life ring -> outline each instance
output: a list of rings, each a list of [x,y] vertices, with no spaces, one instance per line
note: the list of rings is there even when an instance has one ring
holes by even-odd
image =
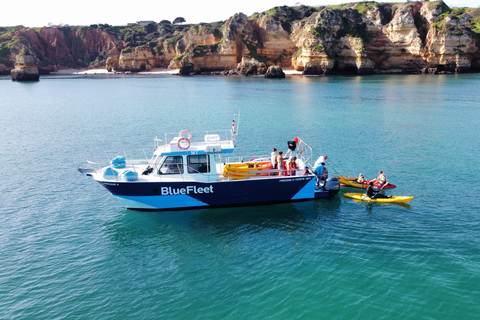
[[[177,145],[180,150],[185,150],[189,149],[190,145],[190,139],[183,137],[178,140]]]
[[[189,141],[192,137],[191,131],[190,133],[189,131],[185,129],[185,130],[180,131],[179,136],[181,138],[187,138]],[[187,134],[185,137],[184,134]]]

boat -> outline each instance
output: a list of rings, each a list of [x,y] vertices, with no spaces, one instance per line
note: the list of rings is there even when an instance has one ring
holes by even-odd
[[[361,193],[345,193],[343,194],[347,197],[355,199],[353,200],[358,200],[371,202],[388,203],[402,203],[409,202],[415,197],[411,196],[392,196],[388,198],[371,198]]]
[[[151,210],[162,210],[249,205],[332,198],[340,191],[340,181],[333,176],[317,185],[315,175],[305,168],[312,168],[313,150],[309,145],[299,138],[288,142],[286,157],[297,157],[298,170],[280,170],[272,169],[269,156],[234,156],[236,134],[234,125],[228,130],[193,132],[183,130],[178,133],[166,133],[164,141],[154,138],[155,146],[152,158],[128,160],[126,156],[118,156],[109,162],[103,164],[98,161],[88,161],[90,168],[78,168],[80,172],[92,178],[104,187],[128,209]]]
[[[366,189],[371,181],[374,182],[373,188],[378,189],[391,189],[396,188],[396,185],[389,183],[389,182],[384,186],[383,187],[379,184],[378,184],[376,179],[370,180],[364,180],[363,184],[358,182],[357,178],[348,177],[342,176],[337,176],[339,175],[335,176],[338,178],[342,187],[353,188]]]

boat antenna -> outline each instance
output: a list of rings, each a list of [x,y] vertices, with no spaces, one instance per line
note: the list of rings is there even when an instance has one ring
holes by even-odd
[[[236,114],[234,114],[234,118],[232,122],[232,137],[235,145],[236,135],[236,128],[235,126]]]
[[[236,133],[238,136],[239,130],[240,117],[241,107],[239,109],[238,116],[237,129],[237,133]]]
[[[240,109],[239,111],[239,115],[237,125],[236,124],[236,119],[237,115],[235,114],[234,113],[234,118],[232,124],[232,131],[234,144],[239,131],[240,113]]]

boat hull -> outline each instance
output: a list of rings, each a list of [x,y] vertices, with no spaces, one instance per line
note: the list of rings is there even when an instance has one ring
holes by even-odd
[[[208,207],[219,207],[297,201],[321,198],[330,198],[336,194],[339,190],[323,190],[315,187],[315,176],[301,176],[295,177],[275,178],[209,182],[128,182],[114,182],[98,181],[108,190],[128,209],[163,210]]]
[[[355,200],[367,201],[369,202],[390,203],[401,203],[410,202],[413,198],[413,196],[393,196],[390,198],[383,198],[373,199],[369,197],[368,198],[365,194],[359,193],[345,193],[344,195],[347,197],[352,198]]]

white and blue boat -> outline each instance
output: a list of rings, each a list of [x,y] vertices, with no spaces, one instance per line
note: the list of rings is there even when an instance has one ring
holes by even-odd
[[[289,149],[285,156],[288,160],[296,156],[297,169],[285,170],[272,169],[269,156],[234,156],[236,134],[234,125],[230,130],[195,132],[183,130],[179,133],[165,134],[165,144],[155,137],[155,150],[151,159],[135,160],[122,156],[115,157],[109,165],[103,166],[98,162],[88,161],[92,168],[85,169],[79,168],[80,172],[93,178],[109,191],[128,209],[151,210],[164,210],[211,207],[220,207],[287,202],[331,198],[340,191],[340,181],[334,177],[318,183],[311,169],[313,152],[311,147],[298,137],[288,143]]]

